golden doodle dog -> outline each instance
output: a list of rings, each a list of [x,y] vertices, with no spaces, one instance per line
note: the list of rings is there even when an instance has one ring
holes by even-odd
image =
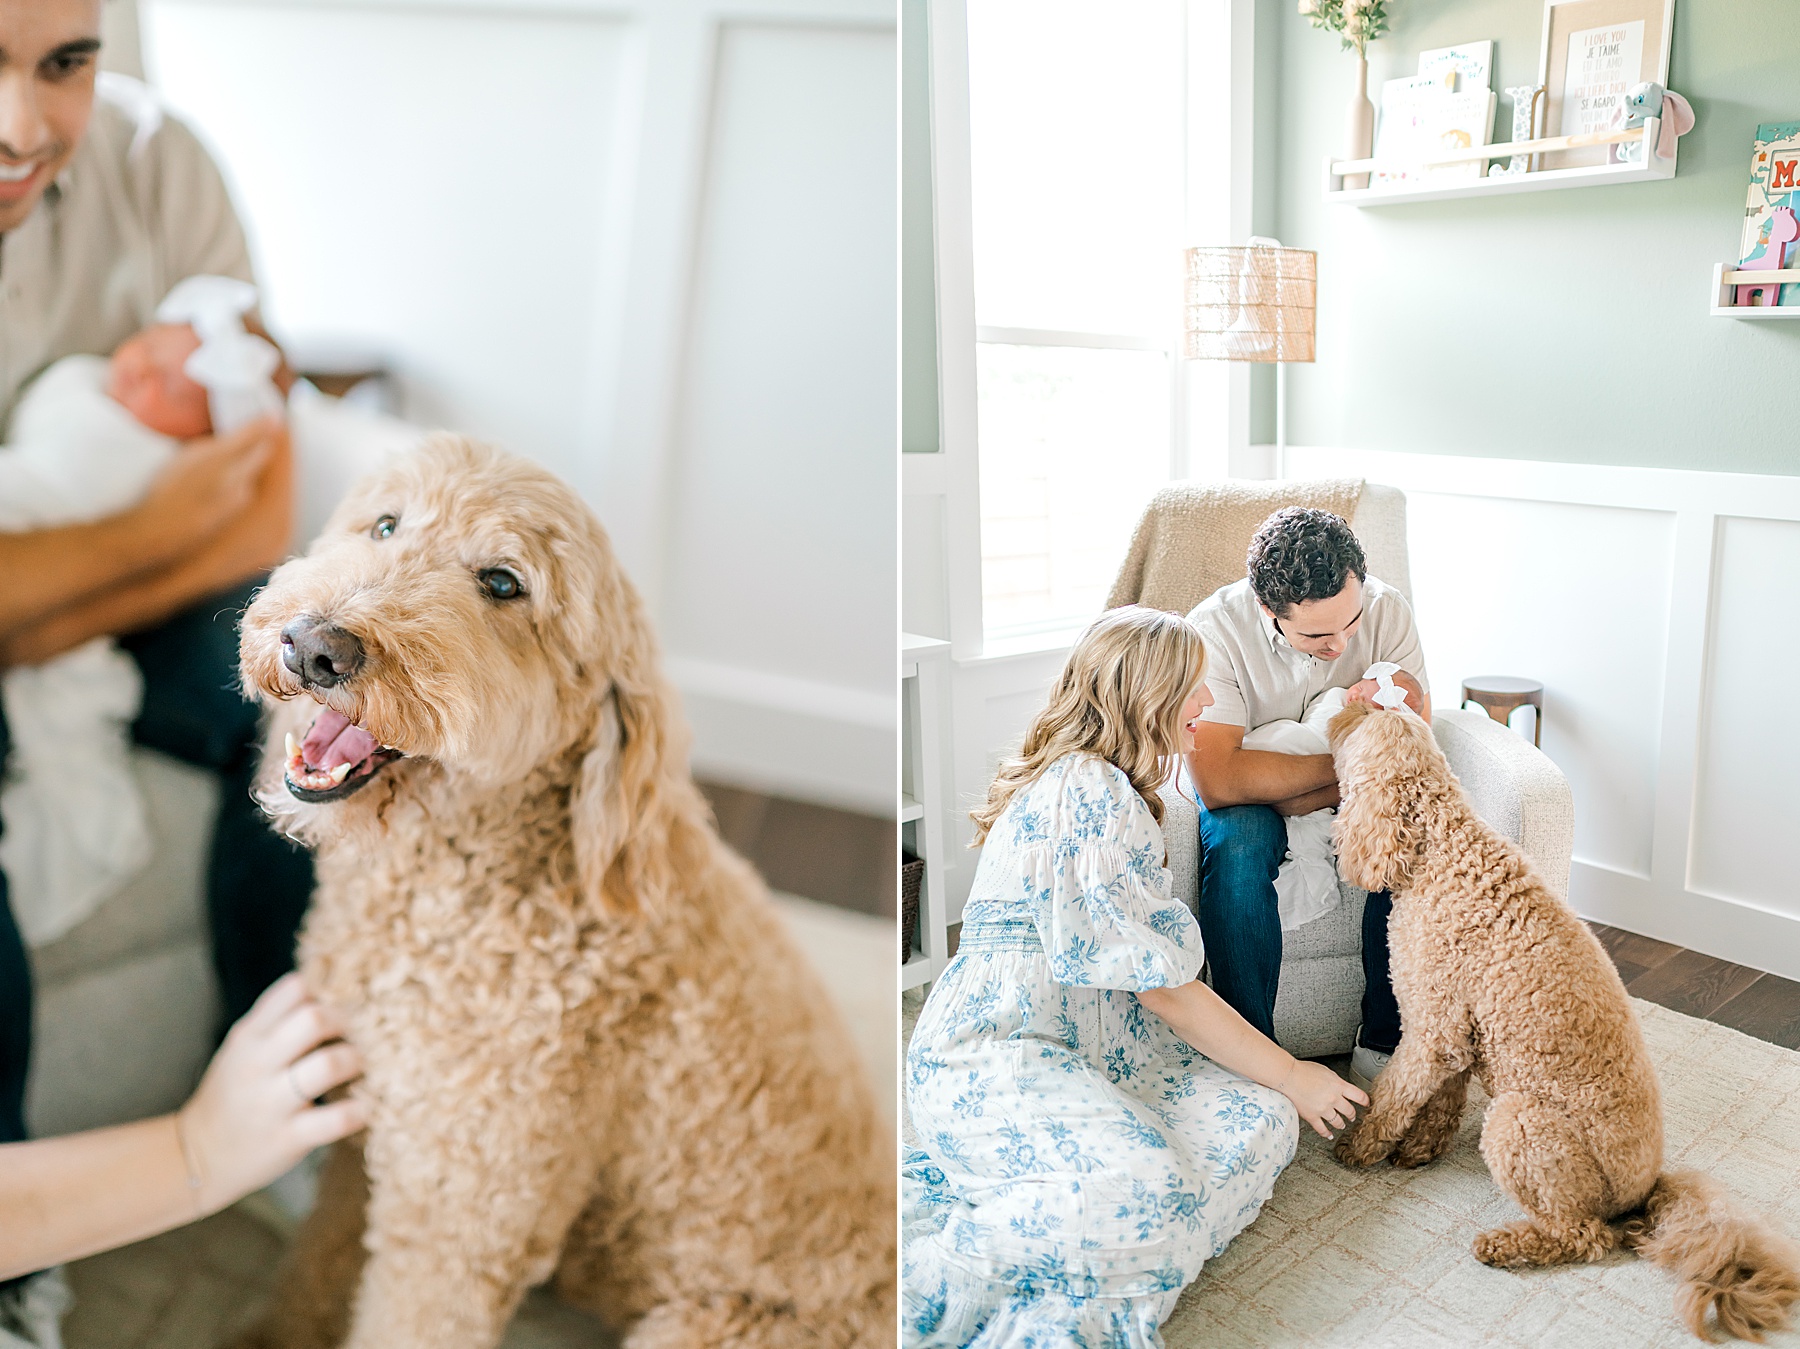
[[[482,1349],[497,1344],[525,1290],[542,1282],[623,1332],[631,1349],[891,1344],[895,1315],[894,1152],[853,1046],[751,869],[721,844],[685,765],[685,739],[642,606],[592,512],[549,472],[468,441],[440,436],[355,489],[307,555],[282,565],[246,612],[240,639],[244,684],[275,709],[260,795],[281,829],[315,849],[319,885],[301,937],[301,969],[315,993],[341,1010],[366,1064],[367,1133],[334,1152],[269,1312],[239,1343],[283,1349]]]
[[[1347,1165],[1421,1166],[1447,1151],[1459,1127],[1471,1072],[1491,1098],[1480,1144],[1494,1180],[1527,1217],[1475,1237],[1474,1255],[1488,1265],[1512,1267],[1595,1260],[1622,1243],[1681,1279],[1676,1308],[1690,1329],[1704,1338],[1709,1310],[1723,1332],[1750,1339],[1783,1325],[1800,1291],[1796,1249],[1761,1223],[1736,1211],[1715,1184],[1695,1172],[1664,1171],[1660,1092],[1644,1039],[1618,974],[1594,935],[1537,876],[1520,848],[1485,825],[1473,811],[1424,720],[1352,703],[1329,728],[1343,797],[1336,828],[1341,874],[1367,890],[1391,889],[1395,901],[1389,932],[1393,980],[1404,1034],[1363,1118],[1340,1138],[1335,1153]]]

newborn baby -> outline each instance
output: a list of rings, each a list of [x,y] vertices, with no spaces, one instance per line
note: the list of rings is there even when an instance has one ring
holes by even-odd
[[[1335,811],[1326,807],[1306,815],[1287,817],[1289,855],[1278,871],[1275,883],[1282,930],[1293,930],[1328,913],[1340,900],[1332,828]],[[1302,755],[1329,754],[1328,726],[1354,693],[1388,708],[1406,700],[1404,693],[1390,679],[1401,667],[1388,661],[1371,665],[1363,680],[1350,689],[1327,689],[1305,710],[1302,721],[1277,720],[1244,734],[1244,749]]]
[[[1281,866],[1275,881],[1282,930],[1290,931],[1323,916],[1338,904],[1340,898],[1332,835],[1333,809],[1327,808],[1287,818],[1288,856]],[[1347,690],[1339,688],[1321,693],[1305,711],[1302,721],[1280,720],[1270,722],[1244,734],[1243,749],[1301,755],[1329,754],[1328,723],[1347,704]]]
[[[120,344],[108,362],[105,393],[147,429],[182,440],[210,434],[213,430],[206,389],[188,374],[185,366],[201,344],[198,336],[190,325],[155,323]],[[93,358],[74,357],[74,362]]]
[[[178,441],[212,433],[206,389],[185,373],[185,361],[200,345],[192,327],[156,323],[124,341],[109,359],[85,354],[67,357],[48,368],[29,386],[14,412],[5,449],[0,455],[0,530],[16,531],[88,521],[117,513],[140,501],[158,471],[178,449]]]

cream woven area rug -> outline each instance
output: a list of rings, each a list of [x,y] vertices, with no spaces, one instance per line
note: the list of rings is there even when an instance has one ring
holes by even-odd
[[[1418,1171],[1348,1171],[1333,1160],[1325,1142],[1305,1128],[1298,1154],[1258,1219],[1187,1289],[1163,1331],[1169,1349],[1275,1349],[1279,1346],[1400,1348],[1514,1346],[1524,1349],[1642,1349],[1696,1345],[1673,1314],[1674,1282],[1661,1271],[1625,1254],[1594,1265],[1520,1273],[1491,1270],[1475,1261],[1468,1250],[1475,1233],[1520,1215],[1494,1185],[1476,1148],[1485,1098],[1476,1090],[1455,1148],[1444,1159]],[[1663,1086],[1669,1163],[1705,1169],[1790,1236],[1800,1237],[1800,1054],[1634,998]],[[1766,1343],[1800,1349],[1800,1334],[1789,1331]],[[917,1002],[909,1002],[907,1032]]]

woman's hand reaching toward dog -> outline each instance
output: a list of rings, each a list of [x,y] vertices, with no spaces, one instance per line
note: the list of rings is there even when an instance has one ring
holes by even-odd
[[[353,1048],[337,1039],[342,1029],[334,1014],[312,999],[296,975],[275,983],[227,1036],[195,1094],[177,1114],[62,1137],[0,1145],[0,1280],[152,1236],[221,1209],[289,1169],[314,1148],[344,1137],[365,1126],[362,1102],[347,1099],[316,1106],[313,1099],[360,1076],[362,1063]]]
[[[210,1213],[279,1177],[314,1149],[358,1131],[366,1123],[363,1104],[351,1097],[316,1106],[316,1098],[361,1076],[362,1064],[356,1050],[340,1038],[344,1028],[334,1012],[313,999],[297,975],[291,974],[273,984],[230,1031],[192,1098],[178,1113],[191,1179],[199,1179],[198,1207]]]
[[[1356,1106],[1367,1107],[1370,1102],[1366,1094],[1322,1064],[1295,1058],[1288,1075],[1276,1088],[1293,1102],[1302,1119],[1327,1140],[1334,1138],[1333,1129],[1343,1129],[1355,1118]]]
[[[1355,1106],[1369,1104],[1365,1094],[1321,1065],[1297,1059],[1252,1026],[1204,982],[1197,980],[1174,988],[1146,989],[1136,995],[1141,1005],[1166,1021],[1181,1039],[1217,1063],[1290,1098],[1302,1118],[1323,1137],[1332,1138],[1331,1126],[1341,1127],[1354,1118]]]

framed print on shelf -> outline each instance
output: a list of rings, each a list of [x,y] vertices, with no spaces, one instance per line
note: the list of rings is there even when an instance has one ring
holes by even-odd
[[[1549,136],[1571,135],[1610,129],[1618,119],[1619,104],[1628,89],[1645,80],[1667,85],[1674,0],[1547,0],[1540,63],[1540,81],[1546,89],[1548,112],[1543,134]],[[1617,159],[1618,146],[1604,146],[1545,154],[1543,168],[1551,169],[1603,164]]]

